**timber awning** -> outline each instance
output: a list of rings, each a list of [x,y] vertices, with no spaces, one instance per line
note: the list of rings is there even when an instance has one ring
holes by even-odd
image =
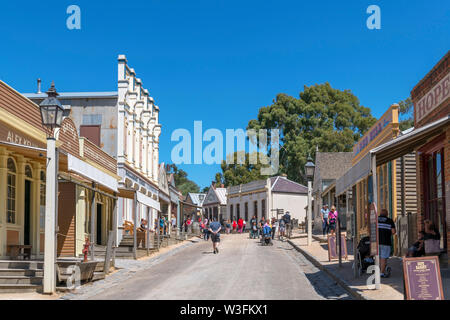
[[[100,184],[116,192],[118,191],[118,182],[116,178],[98,169],[92,165],[70,154],[67,155],[68,161],[68,171],[75,172],[90,179],[95,182]]]
[[[370,152],[372,156],[376,156],[376,165],[379,166],[387,162],[398,158],[413,151],[422,145],[426,144],[430,139],[444,132],[446,128],[450,123],[450,115],[445,117],[420,128],[415,129],[408,133],[373,149]]]
[[[336,180],[336,195],[340,195],[355,184],[360,180],[370,175],[371,171],[371,154],[367,153],[360,161],[353,166],[342,176]]]
[[[142,204],[152,208],[158,211],[162,211],[160,209],[160,203],[157,201],[137,190],[133,189],[124,188],[120,188],[119,187],[118,192],[119,190],[118,197],[130,199],[134,199],[136,195],[136,201]]]

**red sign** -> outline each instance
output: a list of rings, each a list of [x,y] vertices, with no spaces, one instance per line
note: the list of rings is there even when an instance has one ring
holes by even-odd
[[[403,270],[405,287],[406,299],[409,300],[444,300],[441,275],[440,272],[439,260],[437,256],[428,256],[430,257],[407,258],[403,258]]]

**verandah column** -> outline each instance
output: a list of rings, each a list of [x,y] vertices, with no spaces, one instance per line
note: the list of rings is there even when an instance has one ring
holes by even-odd
[[[8,156],[5,148],[0,148],[0,256],[6,255],[6,228],[4,227],[6,223],[6,200],[7,190],[6,192],[7,184],[7,160]]]

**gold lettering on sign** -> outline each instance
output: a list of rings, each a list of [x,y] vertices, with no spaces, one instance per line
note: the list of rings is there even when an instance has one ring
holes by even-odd
[[[16,144],[20,145],[29,146],[36,146],[31,141],[11,131],[8,131],[7,138],[7,142]]]

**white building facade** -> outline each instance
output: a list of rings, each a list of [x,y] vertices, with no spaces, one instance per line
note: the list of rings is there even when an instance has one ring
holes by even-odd
[[[263,180],[259,180],[248,183],[227,188],[227,205],[228,219],[237,219],[241,218],[247,222],[249,228],[249,223],[253,216],[257,216],[258,222],[264,215],[265,219],[274,217],[277,218],[277,210],[282,209],[284,213],[289,210],[292,219],[297,219],[299,223],[305,221],[307,200],[307,187],[290,180],[282,176],[278,176]]]
[[[138,193],[137,217],[134,216],[134,203],[133,196],[128,192],[126,197],[121,197],[119,192],[117,219],[116,223],[119,228],[127,221],[139,223],[141,218],[147,219],[148,213],[150,218],[150,227],[154,228],[153,223],[159,209],[159,137],[161,133],[161,126],[159,122],[159,108],[143,85],[142,79],[137,78],[136,73],[127,63],[126,55],[118,55],[118,67],[117,90],[106,92],[59,92],[59,99],[64,107],[71,107],[71,115],[80,136],[85,137],[117,160],[117,173],[120,178],[119,189],[133,190]],[[38,93],[24,95],[39,104],[46,97],[46,93],[40,93],[38,88]],[[122,232],[118,232],[117,245],[122,240]]]

